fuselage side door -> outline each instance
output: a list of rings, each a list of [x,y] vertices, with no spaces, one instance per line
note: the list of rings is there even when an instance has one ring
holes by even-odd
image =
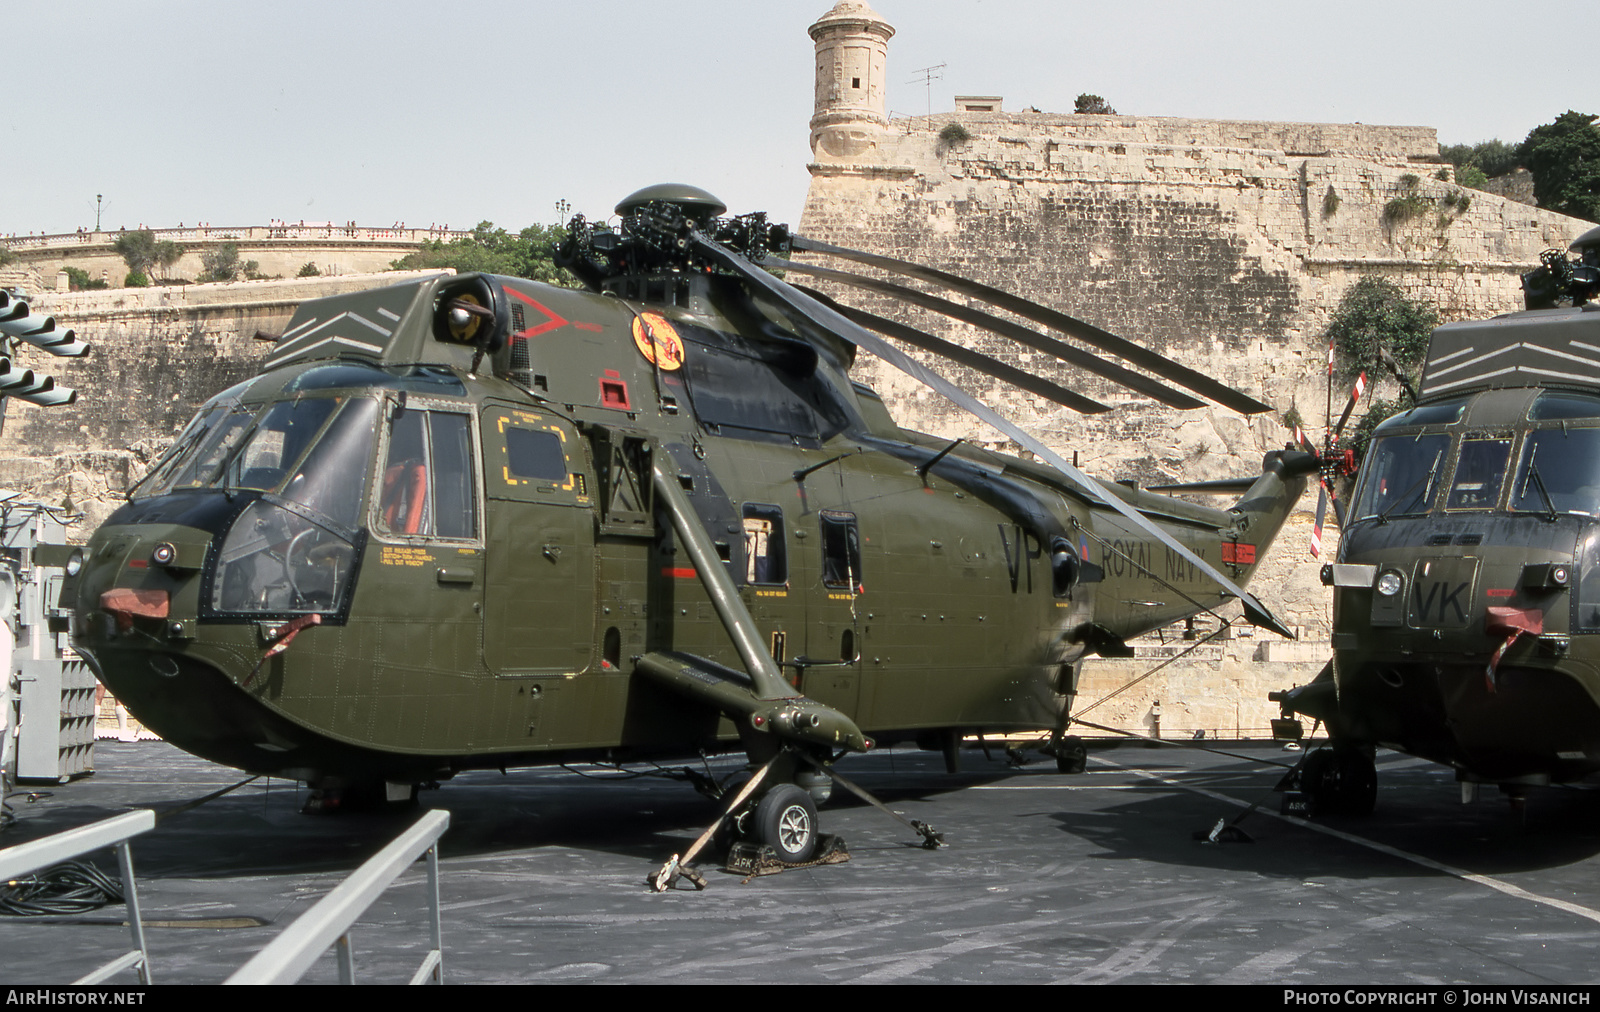
[[[393,685],[404,672],[463,675],[479,672],[478,649],[483,558],[483,523],[473,417],[469,405],[411,397],[408,401],[389,400],[367,519],[370,535],[352,609],[352,623],[371,625],[379,666]],[[378,724],[412,727],[399,694],[391,698],[397,715],[378,719]]]
[[[862,635],[864,615],[859,611],[865,587],[860,522],[856,512],[824,508],[810,518],[813,525],[801,551],[809,555],[810,590],[807,596],[807,607],[804,667],[799,687],[808,696],[853,716],[859,706]]]
[[[482,411],[487,515],[487,549],[484,607],[483,657],[490,672],[499,677],[576,675],[589,669],[594,659],[595,599],[594,521],[586,451],[569,422],[535,410],[490,405]]]

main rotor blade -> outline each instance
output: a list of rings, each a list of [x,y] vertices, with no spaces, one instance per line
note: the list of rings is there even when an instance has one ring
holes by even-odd
[[[991,331],[1056,357],[1063,361],[1131,388],[1171,407],[1188,409],[1204,407],[1204,403],[1155,380],[1104,360],[1093,354],[990,314],[894,283],[841,271],[786,260],[770,256],[764,261],[783,269],[804,273],[897,298]]]
[[[1270,406],[1163,356],[1078,319],[1004,291],[939,270],[876,254],[846,248],[791,234],[792,249],[828,254],[939,285],[982,300],[1040,324],[1053,328],[1169,380],[1217,403],[1243,414],[1253,414],[1271,410]]]
[[[690,229],[685,240],[698,252],[735,273],[776,300],[779,305],[813,325],[824,328],[865,349],[1001,431],[1059,471],[1072,484],[1101,501],[1187,561],[1228,593],[1240,598],[1247,620],[1293,640],[1293,632],[1259,600],[1251,595],[1132,506],[1060,457],[1036,438],[877,335],[758,268],[742,256]]]
[[[916,347],[973,369],[1082,413],[1094,414],[1112,410],[1109,406],[1075,393],[1054,383],[967,348],[948,342],[906,325],[837,302],[819,292],[803,286],[794,286],[798,290],[840,313],[851,321]]]

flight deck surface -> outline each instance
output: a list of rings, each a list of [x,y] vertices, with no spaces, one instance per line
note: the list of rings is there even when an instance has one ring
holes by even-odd
[[[1045,758],[1019,769],[967,749],[961,774],[946,775],[939,754],[894,750],[846,760],[840,769],[908,818],[932,823],[949,846],[925,851],[911,831],[841,791],[822,810],[822,830],[844,837],[853,860],[745,881],[704,860],[709,888],[651,892],[644,879],[714,818],[714,806],[684,784],[643,777],[609,783],[557,769],[465,774],[422,796],[421,806],[449,808],[453,818],[441,848],[446,983],[630,982],[961,983],[1553,984],[1594,982],[1600,960],[1600,794],[1575,789],[1533,789],[1522,821],[1493,787],[1465,806],[1449,770],[1380,751],[1378,810],[1366,819],[1282,820],[1272,785],[1296,754],[1258,743],[1222,746],[1243,759],[1183,749],[1091,746],[1088,773],[1062,776]],[[260,779],[218,799],[165,817],[132,844],[155,984],[219,983],[417,816],[415,808],[399,815],[302,815],[303,788]],[[144,806],[166,812],[243,778],[160,742],[99,743],[95,775],[58,787],[37,803],[13,802],[19,819],[0,841],[8,846]],[[0,982],[67,983],[128,947],[121,906],[53,922],[0,917]],[[403,983],[427,950],[423,866],[419,863],[377,901],[352,934],[358,983]],[[1255,842],[1199,843],[1191,835],[1262,802],[1241,824]],[[331,952],[304,979],[315,984],[337,979]]]

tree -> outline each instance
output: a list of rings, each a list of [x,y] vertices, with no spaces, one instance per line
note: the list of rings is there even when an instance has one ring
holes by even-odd
[[[1409,377],[1422,362],[1433,329],[1439,325],[1438,313],[1425,303],[1410,298],[1393,282],[1375,275],[1364,275],[1343,295],[1326,332],[1335,349],[1338,372],[1348,380],[1364,371],[1373,377],[1389,374],[1379,353],[1386,350],[1401,371]]]
[[[1519,165],[1517,148],[1497,139],[1470,144],[1440,146],[1440,156],[1457,168],[1456,180],[1460,185],[1476,187],[1478,184],[1468,180],[1479,178],[1483,180],[1507,174],[1515,170]]]
[[[1098,95],[1087,93],[1082,93],[1076,98],[1074,112],[1078,114],[1088,114],[1117,115],[1116,111],[1105,99]]]
[[[307,262],[298,270],[297,277],[313,277],[320,276],[321,272],[314,262]]]
[[[237,245],[231,242],[225,242],[201,255],[203,270],[198,280],[202,282],[227,282],[235,280],[245,265],[241,262]]]
[[[1397,371],[1414,389],[1417,373],[1425,355],[1433,329],[1440,323],[1437,312],[1425,303],[1409,298],[1395,283],[1374,275],[1362,276],[1343,296],[1330,322],[1327,334],[1336,354],[1336,372],[1347,383],[1362,371],[1373,381]],[[1364,451],[1367,437],[1380,421],[1409,406],[1402,397],[1394,401],[1374,400],[1350,441],[1359,455]],[[1396,369],[1392,370],[1384,362],[1385,352]]]
[[[131,273],[139,273],[147,276],[154,275],[157,267],[168,269],[182,257],[184,249],[180,244],[167,240],[157,240],[153,232],[148,229],[120,233],[111,243],[112,248],[125,262]]]
[[[82,290],[99,290],[109,288],[108,282],[103,279],[93,279],[85,269],[68,265],[61,269],[68,275],[69,290],[77,291]]]
[[[567,236],[563,226],[531,225],[514,235],[488,221],[482,221],[475,227],[471,237],[444,242],[436,241],[425,243],[420,250],[391,263],[391,268],[398,270],[449,267],[461,272],[482,272],[522,277],[550,284],[572,287],[574,283],[566,273],[553,262],[553,248]]]
[[[1600,220],[1600,129],[1595,122],[1600,116],[1568,110],[1551,123],[1535,127],[1517,150],[1520,161],[1533,174],[1535,195],[1539,206],[1572,216],[1592,220]]]

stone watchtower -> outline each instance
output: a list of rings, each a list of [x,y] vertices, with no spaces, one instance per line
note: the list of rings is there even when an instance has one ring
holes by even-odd
[[[842,0],[807,30],[816,44],[815,112],[810,122],[812,148],[816,157],[856,158],[875,146],[887,123],[885,89],[887,42],[895,30],[865,2]]]

